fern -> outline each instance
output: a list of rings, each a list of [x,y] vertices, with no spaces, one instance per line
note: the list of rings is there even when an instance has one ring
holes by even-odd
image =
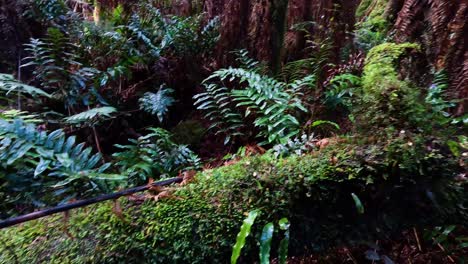
[[[457,100],[447,100],[444,96],[445,92],[449,87],[449,79],[448,75],[445,70],[440,70],[434,74],[434,78],[432,84],[429,89],[425,99],[426,102],[431,108],[433,115],[432,119],[437,121],[442,124],[448,123],[457,124],[466,124],[468,119],[468,115],[464,115],[456,118],[450,113],[450,109],[454,108],[457,104]]]
[[[219,18],[216,17],[210,20],[203,28],[201,24],[204,19],[202,15],[195,17],[181,17],[173,16],[169,18],[164,16],[161,11],[148,4],[141,4],[139,14],[133,15],[128,25],[123,27],[131,32],[131,38],[137,43],[141,43],[143,48],[142,54],[150,54],[152,58],[158,58],[162,53],[175,52],[177,55],[188,56],[186,55],[197,56],[211,50],[219,38],[219,34],[218,30],[219,24]]]
[[[341,106],[348,110],[350,110],[352,106],[352,98],[354,94],[361,86],[361,78],[355,75],[346,73],[335,76],[331,79],[325,91],[325,97],[324,99],[325,103],[328,107],[333,109]]]
[[[175,144],[170,138],[170,134],[166,130],[159,128],[150,128],[150,133],[137,139],[129,139],[131,145],[117,145],[115,146],[123,151],[113,154],[113,156],[116,160],[115,164],[119,169],[121,173],[129,176],[130,183],[135,184],[145,183],[150,178],[155,178],[167,176],[175,176],[181,170],[199,169],[201,163],[200,159],[187,146]]]
[[[267,72],[267,68],[265,64],[261,63],[254,59],[250,57],[248,51],[245,49],[240,49],[242,50],[238,50],[231,52],[236,56],[236,60],[239,64],[239,68],[241,68],[249,70],[260,74],[264,74]]]
[[[274,146],[272,150],[275,157],[284,157],[292,155],[302,155],[310,152],[316,148],[316,144],[319,140],[313,134],[309,135],[304,134],[299,137],[293,138],[295,139],[290,139],[286,142],[282,144],[278,144]]]
[[[51,95],[44,91],[38,88],[24,84],[16,80],[12,75],[4,74],[0,74],[0,90],[1,90],[5,91],[7,96],[10,93],[21,93],[30,95],[34,97],[39,96],[41,96],[49,98],[52,96]]]
[[[16,119],[20,119],[24,121],[26,123],[39,123],[44,121],[36,115],[34,114],[30,114],[30,113],[26,111],[22,111],[14,109],[10,109],[12,110],[0,111],[0,120],[8,121],[10,122],[15,120]]]
[[[117,110],[113,107],[108,106],[104,107],[94,108],[65,118],[66,123],[75,124],[85,123],[92,124],[96,122],[101,118],[106,117],[111,117],[111,114],[115,113]]]
[[[240,85],[246,84],[248,86],[244,89],[236,89],[230,90],[224,87],[219,87],[215,84],[210,84],[207,86],[207,92],[195,96],[197,108],[206,112],[205,117],[210,120],[216,120],[212,128],[220,126],[224,128],[223,132],[234,132],[227,136],[242,135],[234,131],[242,126],[242,122],[239,118],[239,113],[242,112],[245,119],[251,114],[255,115],[254,126],[260,129],[259,137],[267,139],[262,144],[284,142],[295,135],[299,133],[300,125],[294,114],[299,111],[308,112],[302,105],[300,98],[301,94],[300,90],[307,84],[313,83],[314,78],[310,76],[296,82],[289,84],[277,81],[269,77],[261,75],[253,71],[246,70],[241,68],[230,68],[216,71],[204,82],[207,82],[213,79],[218,79],[222,82],[226,80],[232,81],[237,80]],[[230,122],[223,122],[227,118]]]
[[[23,203],[46,204],[55,204],[59,202],[64,202],[72,198],[87,196],[93,193],[106,191],[107,187],[102,180],[120,180],[124,177],[104,173],[110,164],[101,165],[102,159],[100,154],[92,154],[91,148],[84,148],[84,143],[75,144],[76,137],[66,137],[62,130],[57,130],[50,133],[40,130],[34,125],[21,120],[7,121],[0,119],[0,166],[7,183],[5,187],[14,201],[13,197],[20,197]]]
[[[157,93],[153,93],[149,92],[145,93],[143,97],[139,99],[140,109],[153,115],[156,115],[160,122],[163,122],[164,116],[167,114],[169,107],[173,105],[175,101],[173,97],[170,96],[174,93],[174,89],[166,88],[162,85]]]
[[[235,245],[233,247],[231,258],[231,264],[236,264],[238,259],[240,256],[243,247],[245,246],[247,237],[249,236],[251,228],[260,212],[257,210],[253,210],[255,211],[250,211],[248,215],[244,220],[239,232],[237,236]]]
[[[147,48],[148,53],[157,58],[158,57],[160,56],[161,50],[158,46],[154,44],[150,34],[146,32],[145,28],[143,27],[142,22],[140,18],[137,14],[134,14],[131,19],[129,24],[127,27],[130,31],[135,39],[139,41],[144,44]],[[160,14],[159,12],[157,17],[152,19],[156,19],[160,20]]]
[[[206,92],[195,95],[194,97],[197,108],[206,112],[205,118],[211,122],[209,129],[216,129],[216,135],[221,134],[225,134],[225,144],[229,143],[233,138],[245,135],[242,131],[244,127],[242,116],[239,111],[235,107],[231,94],[228,88],[219,86],[215,84],[207,84],[205,86]]]
[[[22,67],[35,66],[34,72],[36,79],[40,81],[43,89],[50,93],[56,98],[64,100],[67,107],[72,107],[80,103],[85,105],[89,105],[89,100],[94,96],[97,100],[101,99],[94,88],[94,79],[99,75],[99,71],[90,67],[84,67],[78,60],[78,47],[70,41],[66,35],[56,28],[49,28],[47,37],[42,40],[32,39],[30,43],[26,45],[26,50],[32,55],[24,59],[29,62],[22,65]]]

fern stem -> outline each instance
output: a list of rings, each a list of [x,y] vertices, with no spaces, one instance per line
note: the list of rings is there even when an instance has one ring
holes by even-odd
[[[21,81],[21,52],[20,50],[18,57],[17,72],[18,70],[17,76],[18,74],[18,80]],[[20,112],[22,107],[21,102],[21,91],[18,91],[17,98],[17,107]]]
[[[95,127],[93,127],[94,140],[96,143],[96,147],[100,154],[101,152],[102,154],[101,143],[99,143],[99,138]]]

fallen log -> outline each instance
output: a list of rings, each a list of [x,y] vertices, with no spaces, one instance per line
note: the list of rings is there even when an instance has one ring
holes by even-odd
[[[1,221],[0,222],[0,229],[1,229],[15,225],[43,217],[54,214],[67,211],[73,209],[82,207],[101,202],[108,200],[114,200],[123,196],[127,196],[135,193],[144,191],[149,189],[153,187],[169,185],[175,183],[179,183],[183,181],[183,177],[177,177],[169,179],[156,182],[143,186],[136,187],[109,194],[104,195],[97,197],[78,201],[35,212]]]

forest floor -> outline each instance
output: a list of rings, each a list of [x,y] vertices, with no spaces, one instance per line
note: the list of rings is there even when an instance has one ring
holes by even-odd
[[[421,233],[414,229],[404,232],[400,238],[396,240],[380,241],[376,242],[378,250],[372,250],[370,246],[342,247],[329,250],[325,253],[317,254],[311,254],[307,256],[299,257],[292,257],[288,259],[288,264],[343,263],[341,264],[381,263],[390,264],[394,263],[405,264],[438,264],[465,263],[468,259],[468,248],[453,250],[450,244],[444,246],[439,243],[425,243]],[[464,236],[468,235],[468,230],[463,230],[457,236]],[[272,264],[278,264],[277,259]]]

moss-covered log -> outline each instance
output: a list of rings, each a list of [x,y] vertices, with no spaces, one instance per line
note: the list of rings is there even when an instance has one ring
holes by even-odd
[[[350,138],[333,139],[328,147],[309,155],[278,159],[268,155],[247,158],[232,165],[205,171],[197,175],[192,183],[175,189],[170,196],[156,202],[149,200],[140,206],[128,200],[122,201],[123,215],[115,214],[111,202],[72,212],[68,220],[55,216],[2,231],[0,235],[0,263],[40,263],[84,263],[88,262],[111,263],[227,263],[239,228],[246,213],[256,208],[261,211],[260,219],[254,224],[253,237],[258,236],[262,226],[268,221],[286,217],[291,221],[291,237],[290,254],[295,255],[336,245],[355,243],[377,238],[385,238],[407,227],[453,223],[462,223],[466,217],[466,211],[461,210],[463,186],[457,184],[454,179],[461,169],[454,158],[435,143],[428,148],[427,142],[416,134],[399,134],[383,143],[373,143],[364,139]],[[251,238],[242,255],[244,263],[252,263],[247,257],[255,257],[257,248],[255,238]],[[358,196],[364,207],[364,214],[359,213],[353,200],[352,193]]]

